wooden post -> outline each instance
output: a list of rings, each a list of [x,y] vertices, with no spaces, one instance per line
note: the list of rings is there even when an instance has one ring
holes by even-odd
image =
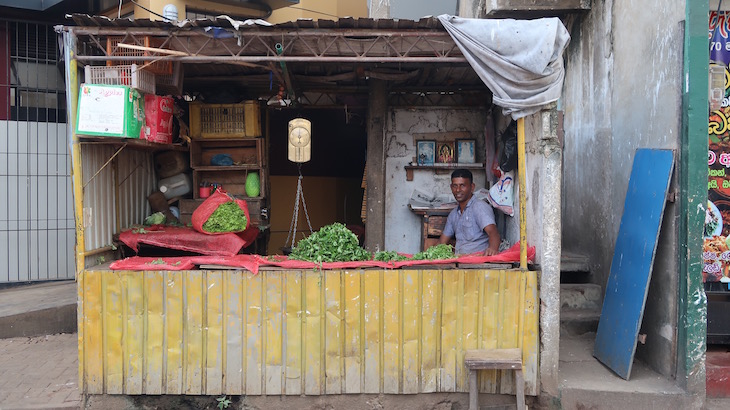
[[[385,222],[385,125],[387,110],[387,87],[385,81],[371,78],[369,82],[370,86],[368,108],[367,165],[367,207],[365,248],[371,251],[384,250]]]

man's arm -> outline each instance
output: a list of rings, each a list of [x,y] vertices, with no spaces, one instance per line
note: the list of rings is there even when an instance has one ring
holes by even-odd
[[[498,254],[501,241],[500,235],[495,224],[489,224],[484,229],[485,233],[489,236],[489,247],[485,251],[484,256],[490,256]]]
[[[438,244],[447,244],[451,238],[451,237],[446,235],[442,233],[440,237],[439,238]]]

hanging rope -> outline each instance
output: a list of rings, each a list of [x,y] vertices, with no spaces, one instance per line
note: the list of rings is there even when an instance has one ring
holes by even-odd
[[[305,216],[311,235],[313,232],[312,226],[310,221],[302,188],[302,180],[303,178],[301,170],[302,163],[298,163],[298,173],[297,190],[295,198],[294,207],[289,232],[284,245],[291,243],[290,247],[294,249],[296,237],[296,229],[298,225],[299,207],[300,198],[303,207]]]

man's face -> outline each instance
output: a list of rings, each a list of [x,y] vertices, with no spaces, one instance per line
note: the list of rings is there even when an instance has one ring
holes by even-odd
[[[452,178],[450,188],[451,186],[452,193],[457,201],[457,202],[462,203],[469,200],[471,198],[475,185],[466,178]]]

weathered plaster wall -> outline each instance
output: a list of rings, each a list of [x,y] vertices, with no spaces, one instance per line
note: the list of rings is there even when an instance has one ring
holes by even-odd
[[[386,126],[386,186],[385,245],[386,249],[409,253],[420,252],[421,230],[420,217],[408,209],[408,201],[415,187],[427,192],[450,194],[450,171],[415,170],[413,181],[407,181],[404,166],[412,162],[416,154],[413,134],[451,132],[456,131],[469,132],[472,138],[477,139],[477,150],[483,149],[484,129],[486,118],[486,110],[460,109],[439,109],[428,108],[420,110],[402,109],[390,109]],[[485,186],[485,172],[472,169],[477,189]]]
[[[604,2],[594,2],[590,12],[577,20],[571,31],[572,40],[567,54],[565,90],[561,103],[565,113],[565,127],[563,221],[564,225],[563,248],[589,255],[592,262],[592,282],[605,286],[620,222],[635,150],[639,148],[679,148],[681,112],[682,34],[681,22],[684,18],[684,2],[608,0]],[[637,356],[663,374],[673,376],[675,372],[678,283],[677,250],[677,208],[670,205],[666,210],[642,328],[647,335],[647,345],[638,351]]]

